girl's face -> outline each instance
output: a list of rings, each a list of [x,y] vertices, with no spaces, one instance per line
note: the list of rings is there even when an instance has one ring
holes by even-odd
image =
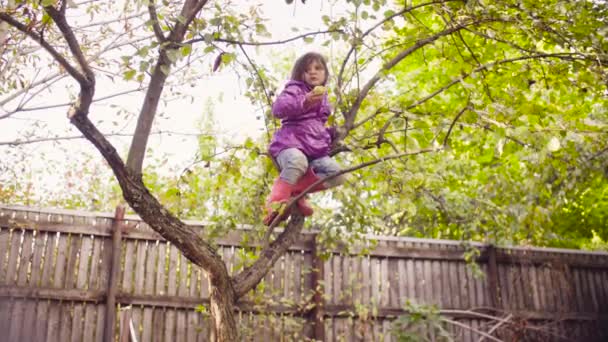
[[[326,73],[325,69],[322,64],[315,60],[313,60],[307,67],[303,75],[303,79],[308,85],[314,86],[323,85],[325,81],[326,77]]]

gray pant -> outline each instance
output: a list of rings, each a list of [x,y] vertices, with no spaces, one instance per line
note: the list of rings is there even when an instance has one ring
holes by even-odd
[[[328,156],[312,160],[309,160],[305,154],[296,148],[289,148],[280,152],[276,159],[278,165],[280,170],[280,178],[285,181],[291,184],[296,184],[299,178],[302,177],[308,168],[310,166],[318,177],[323,178],[338,173],[341,169],[340,165],[334,160]],[[340,175],[325,182],[325,187],[334,187],[343,184],[346,179],[345,175]]]

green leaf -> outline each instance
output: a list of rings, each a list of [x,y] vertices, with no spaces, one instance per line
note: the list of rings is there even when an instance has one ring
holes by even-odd
[[[181,54],[181,55],[185,57],[191,54],[192,50],[192,45],[190,44],[186,44],[188,45],[185,45],[180,48]]]
[[[145,46],[140,49],[139,48],[138,53],[137,51],[138,56],[142,57],[146,57],[147,56],[149,52],[149,47],[147,46]]]
[[[236,56],[234,53],[223,53],[221,56],[222,64],[226,65],[230,63],[234,60],[235,60]]]
[[[123,78],[126,80],[132,80],[136,73],[136,70],[132,69],[130,70],[128,70],[123,73]]]

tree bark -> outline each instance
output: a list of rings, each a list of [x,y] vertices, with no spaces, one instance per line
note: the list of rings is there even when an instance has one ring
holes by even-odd
[[[213,327],[209,341],[226,342],[234,342],[239,341],[239,335],[234,314],[235,310],[235,295],[229,280],[227,279],[219,279],[211,278],[210,306],[209,310]]]

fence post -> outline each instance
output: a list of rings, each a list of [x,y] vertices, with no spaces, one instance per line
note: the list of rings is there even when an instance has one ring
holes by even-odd
[[[324,261],[319,257],[317,242],[317,234],[315,234],[312,245],[312,284],[314,293],[313,298],[313,308],[310,313],[309,319],[312,319],[313,323],[313,336],[316,341],[325,341],[324,318],[324,307],[325,303],[324,296],[324,286],[322,282],[324,278]]]
[[[114,331],[116,319],[116,298],[118,279],[120,267],[122,224],[124,219],[125,207],[120,205],[116,208],[114,218],[112,224],[112,242],[110,270],[110,274],[107,287],[106,308],[104,335],[104,341],[109,342],[114,341]]]
[[[498,275],[496,255],[496,249],[494,245],[491,244],[486,247],[488,258],[488,275],[487,273],[490,298],[491,308],[498,308],[502,307],[500,289],[498,283]]]

